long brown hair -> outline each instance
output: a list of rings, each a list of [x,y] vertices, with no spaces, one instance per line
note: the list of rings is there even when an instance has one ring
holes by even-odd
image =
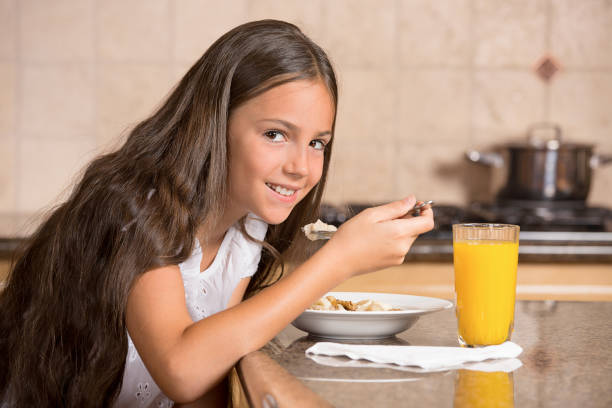
[[[128,295],[135,278],[153,268],[182,262],[191,254],[197,228],[208,217],[221,214],[227,195],[228,170],[227,129],[229,114],[235,107],[274,86],[300,79],[322,80],[337,107],[337,87],[333,69],[324,51],[292,24],[273,20],[264,20],[241,25],[220,37],[190,69],[156,112],[133,128],[123,146],[92,161],[66,201],[54,209],[28,241],[10,274],[7,285],[0,296],[0,400],[16,406],[109,406],[120,392],[127,348],[125,314]],[[250,295],[270,281],[272,274],[282,262],[280,256],[288,254],[300,225],[316,216],[324,186],[331,153],[331,143],[327,145],[322,180],[296,207],[284,223],[269,227],[261,263],[248,289]]]

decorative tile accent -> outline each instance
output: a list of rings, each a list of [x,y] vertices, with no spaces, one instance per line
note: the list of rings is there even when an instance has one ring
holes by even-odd
[[[549,82],[552,78],[560,69],[560,65],[553,57],[549,56],[544,56],[537,65],[535,69],[536,74],[545,82]]]
[[[420,196],[454,204],[477,199],[489,182],[464,162],[463,153],[466,148],[485,148],[522,136],[528,124],[547,119],[559,123],[569,141],[594,144],[598,154],[612,154],[612,0],[434,0],[308,0],[224,0],[0,0],[0,186],[0,211],[36,211],[53,203],[95,151],[119,146],[122,132],[149,114],[205,49],[224,32],[248,20],[273,17],[296,23],[328,52],[338,74],[340,97],[336,141],[325,199],[335,204],[351,201],[385,201],[413,192]],[[612,202],[612,166],[595,169],[590,201],[609,207]]]

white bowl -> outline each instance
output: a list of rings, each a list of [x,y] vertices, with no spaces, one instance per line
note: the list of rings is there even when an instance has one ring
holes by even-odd
[[[360,292],[330,292],[323,296],[333,296],[338,299],[356,302],[361,300],[368,299],[388,304],[395,308],[400,308],[400,311],[338,311],[306,310],[292,322],[293,326],[308,333],[312,336],[335,339],[378,339],[392,336],[408,329],[416,322],[421,315],[452,308],[454,303],[443,299],[399,294]]]

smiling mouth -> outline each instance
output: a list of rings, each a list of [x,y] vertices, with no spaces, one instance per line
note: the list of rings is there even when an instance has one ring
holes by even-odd
[[[295,194],[297,190],[295,190],[287,189],[281,186],[272,184],[266,182],[265,184],[272,190],[279,194],[287,197],[291,196]]]

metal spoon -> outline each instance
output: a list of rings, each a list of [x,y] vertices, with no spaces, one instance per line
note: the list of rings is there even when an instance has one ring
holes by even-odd
[[[413,216],[420,216],[422,210],[423,211],[424,210],[432,207],[434,203],[432,200],[428,200],[417,205],[415,205],[409,213]]]
[[[429,200],[414,206],[406,215],[410,215],[415,217],[420,216],[421,212],[428,208],[432,207],[434,203],[432,200]],[[316,230],[311,232],[307,237],[311,240],[321,240],[330,239],[336,231],[320,231]],[[305,233],[304,227],[302,229]]]

